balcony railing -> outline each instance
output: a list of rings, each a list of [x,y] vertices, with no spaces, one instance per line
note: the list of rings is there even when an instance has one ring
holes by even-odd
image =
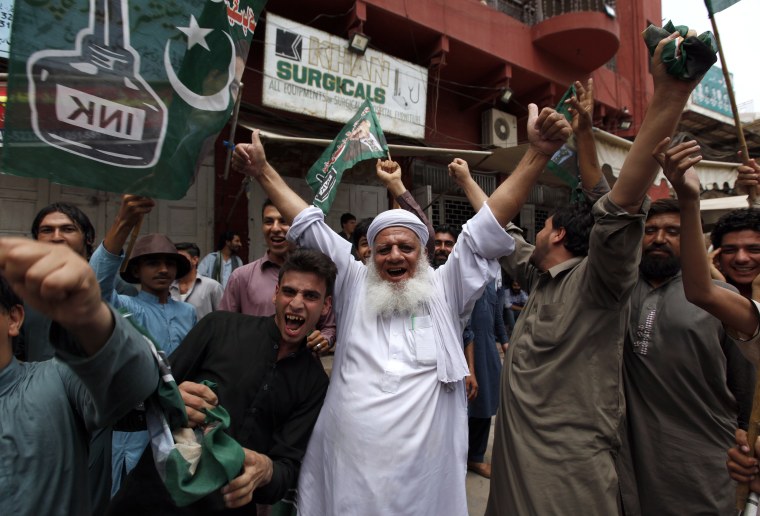
[[[611,16],[615,16],[615,0],[481,0],[481,2],[514,18],[528,25],[534,25],[554,16],[576,12],[594,11],[606,13]]]

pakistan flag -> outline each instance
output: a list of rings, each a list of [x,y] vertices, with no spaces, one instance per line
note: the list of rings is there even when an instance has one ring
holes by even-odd
[[[166,199],[178,199],[185,195],[201,162],[232,113],[254,29],[267,0],[16,0],[9,63],[9,86],[3,152],[3,171],[14,175],[46,179],[58,183],[117,192],[126,192]]]

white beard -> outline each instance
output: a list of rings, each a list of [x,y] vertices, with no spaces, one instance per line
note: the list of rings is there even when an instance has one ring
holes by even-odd
[[[396,314],[412,313],[432,297],[433,287],[433,272],[424,253],[421,253],[414,276],[407,280],[397,283],[392,283],[381,278],[377,270],[374,260],[370,258],[367,263],[368,272],[366,280],[366,290],[365,294],[367,307],[371,313],[384,317]]]

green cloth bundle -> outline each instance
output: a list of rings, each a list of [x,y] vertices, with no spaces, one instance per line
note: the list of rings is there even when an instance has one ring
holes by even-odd
[[[240,474],[245,456],[242,446],[224,431],[229,427],[230,419],[228,412],[220,405],[206,411],[206,418],[202,428],[190,429],[184,403],[165,355],[154,342],[145,329],[136,324],[127,313],[121,313],[141,332],[151,348],[160,372],[160,379],[156,391],[146,402],[146,420],[156,468],[174,503],[179,507],[184,507],[220,489]],[[203,380],[201,384],[215,390],[216,383]]]
[[[674,26],[671,20],[662,28],[651,25],[642,33],[651,57],[653,56],[656,48],[660,41],[676,31],[684,38],[680,45],[675,41],[668,42],[663,51],[662,60],[666,66],[668,73],[684,81],[689,81],[701,78],[717,60],[718,49],[713,33],[707,31],[698,36],[687,36],[689,28],[683,25]]]

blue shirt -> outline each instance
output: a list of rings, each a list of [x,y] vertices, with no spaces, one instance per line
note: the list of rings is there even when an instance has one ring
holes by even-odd
[[[115,279],[124,257],[111,254],[101,243],[90,258],[90,264],[96,274],[102,293],[102,298],[116,308],[124,308],[130,312],[135,322],[147,330],[154,340],[168,354],[174,351],[197,321],[195,309],[191,304],[169,298],[166,303],[160,303],[158,297],[143,291],[133,297],[118,294],[114,289]]]
[[[512,306],[512,305],[523,306],[527,303],[528,295],[525,291],[521,290],[516,294],[509,288],[505,288],[505,306],[508,308]]]
[[[143,291],[133,297],[118,294],[114,288],[115,279],[123,260],[123,256],[111,254],[101,243],[92,255],[90,262],[100,286],[102,298],[116,308],[123,308],[132,314],[133,320],[147,331],[166,353],[170,354],[176,349],[197,320],[195,307],[188,303],[174,300],[169,297],[166,303],[160,303],[158,297]],[[137,463],[149,440],[147,431],[141,432],[114,432],[112,451],[112,494],[119,489],[124,467],[128,473]]]
[[[197,268],[198,275],[208,277],[217,281],[221,284],[223,289],[225,288],[232,272],[238,267],[243,265],[241,258],[236,255],[232,255],[229,260],[225,261],[222,256],[220,250],[206,255],[200,262]],[[220,261],[219,269],[215,270]]]

